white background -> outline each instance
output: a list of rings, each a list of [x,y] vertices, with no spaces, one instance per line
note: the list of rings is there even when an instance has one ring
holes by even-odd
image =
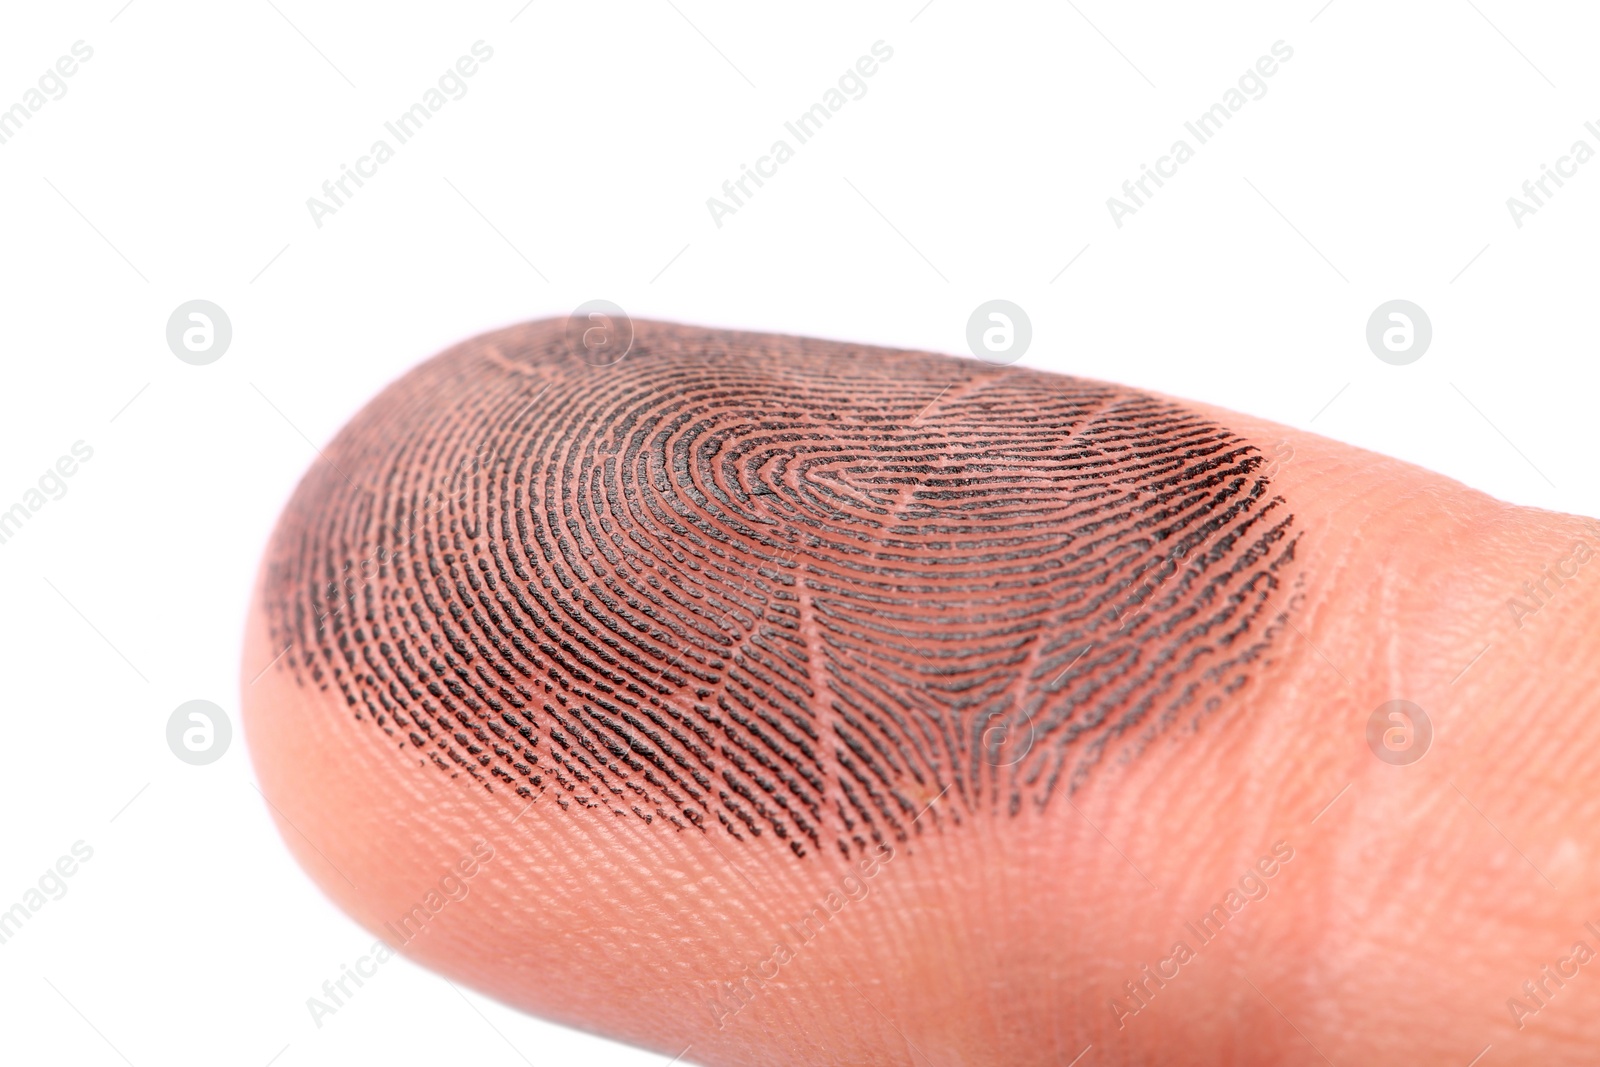
[[[242,619],[255,566],[275,516],[319,447],[383,384],[438,349],[483,330],[608,298],[638,316],[965,353],[965,320],[979,302],[1000,296],[1028,310],[1035,334],[1024,364],[1192,396],[1394,454],[1516,502],[1595,514],[1597,159],[1517,229],[1505,201],[1600,121],[1599,16],[1590,5],[1354,0],[1229,4],[977,4],[956,0],[760,5],[684,0],[609,3],[311,4],[305,0],[7,5],[0,17],[0,109],[15,103],[79,39],[94,55],[0,150],[0,352],[4,353],[0,510],[12,506],[79,439],[94,454],[0,551],[5,733],[0,909],[11,906],[79,839],[94,855],[0,952],[0,1053],[9,1063],[285,1065],[444,1060],[468,1047],[479,1063],[663,1064],[666,1059],[540,1023],[396,959],[319,1030],[304,1003],[372,942],[301,876],[270,823],[241,741],[210,767],[183,765],[167,750],[163,728],[178,703],[205,697],[236,718]],[[1294,58],[1121,229],[1105,203],[1281,39]],[[737,213],[715,226],[705,204],[880,39],[894,58]],[[305,206],[480,38],[494,59],[319,230]],[[1433,347],[1412,366],[1382,364],[1364,344],[1367,315],[1390,298],[1415,300],[1433,319]],[[168,314],[194,297],[216,301],[232,318],[233,346],[212,366],[182,364],[165,345]]]

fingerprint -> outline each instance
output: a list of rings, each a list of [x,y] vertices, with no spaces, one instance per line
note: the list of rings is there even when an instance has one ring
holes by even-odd
[[[350,422],[303,480],[274,534],[265,566],[264,604],[282,672],[330,695],[329,714],[349,714],[432,772],[578,814],[586,808],[678,831],[781,840],[799,857],[832,847],[852,856],[879,844],[1050,804],[1091,782],[1108,760],[1134,760],[1163,734],[1180,744],[1263,668],[1289,609],[1298,532],[1258,445],[1179,404],[1116,385],[924,353],[638,321],[627,358],[598,367],[574,355],[560,320],[493,332],[443,353],[390,386]]]

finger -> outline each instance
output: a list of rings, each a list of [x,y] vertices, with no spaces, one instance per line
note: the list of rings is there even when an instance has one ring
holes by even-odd
[[[1562,889],[1534,885],[1483,837],[1484,815],[1454,801],[1451,768],[1503,798],[1482,767],[1495,741],[1482,716],[1527,664],[1513,646],[1459,691],[1447,676],[1475,650],[1509,575],[1573,533],[1401,463],[1229,413],[1104,383],[915,353],[642,323],[626,359],[596,367],[556,323],[531,323],[456,347],[390,387],[341,433],[287,507],[264,562],[244,662],[246,723],[257,770],[291,849],[328,893],[385,943],[524,1009],[705,1063],[1066,1062],[1090,1044],[1131,1059],[1235,1060],[1238,1027],[1250,1027],[1253,1062],[1284,1062],[1326,1045],[1377,1056],[1393,1030],[1351,1035],[1323,1006],[1358,1003],[1375,1026],[1426,1008],[1442,1021],[1407,1036],[1419,1056],[1459,1052],[1460,1028],[1506,1028],[1499,989],[1539,938],[1558,934],[1590,886],[1586,868]],[[1440,765],[1399,779],[1363,740],[1371,711],[1399,697],[1437,711]],[[1577,810],[1570,797],[1524,827],[1554,858]],[[1434,925],[1419,932],[1413,910],[1378,906],[1397,885]],[[1520,746],[1518,775],[1548,754],[1548,739]],[[1583,627],[1552,637],[1540,656],[1581,645]],[[1473,905],[1450,917],[1446,903],[1467,881]],[[1324,821],[1319,806],[1349,790],[1345,811]],[[1383,915],[1359,939],[1355,909]]]

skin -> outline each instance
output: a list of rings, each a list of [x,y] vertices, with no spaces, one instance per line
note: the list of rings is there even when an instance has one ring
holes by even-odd
[[[1161,736],[1133,761],[1107,761],[1080,790],[1010,816],[959,811],[932,794],[909,839],[851,860],[823,848],[801,862],[770,837],[742,841],[489,791],[426,766],[347,713],[337,697],[264,666],[280,654],[257,589],[243,656],[245,726],[258,777],[289,849],[321,888],[362,925],[397,944],[392,927],[475,848],[494,850],[402,951],[448,976],[537,1015],[703,1064],[1071,1064],[1358,1064],[1468,1063],[1489,1045],[1483,1064],[1589,1064],[1600,1046],[1600,955],[1558,986],[1541,967],[1573,971],[1575,942],[1599,951],[1600,855],[1599,705],[1600,562],[1581,563],[1538,611],[1518,617],[1508,604],[1582,542],[1600,548],[1594,520],[1508,505],[1412,465],[1233,412],[1175,400],[1256,443],[1272,457],[1272,488],[1291,500],[1304,544],[1296,604],[1270,664],[1199,730]],[[1376,759],[1367,742],[1368,717],[1394,698],[1420,704],[1433,724],[1433,743],[1420,761],[1401,767]],[[1204,945],[1189,928],[1254,871],[1221,933]],[[1196,952],[1186,963],[1169,963],[1178,940]],[[814,937],[796,928],[820,907]],[[1171,977],[1148,981],[1145,964]],[[1138,1001],[1124,984],[1145,981]]]

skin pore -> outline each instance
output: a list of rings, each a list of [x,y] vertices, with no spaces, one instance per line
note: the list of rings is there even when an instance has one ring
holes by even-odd
[[[1600,1017],[1579,942],[1600,951],[1595,766],[1596,524],[1509,505],[1412,466],[1231,412],[1097,382],[858,346],[640,322],[627,359],[597,368],[572,353],[560,323],[532,323],[471,340],[412,372],[358,414],[295,493],[264,560],[241,670],[250,748],[288,846],[327,894],[379,937],[476,847],[495,858],[402,952],[525,1010],[704,1064],[1003,1064],[1081,1063],[1466,1063],[1488,1044],[1495,1063],[1588,1063]],[[1397,699],[1424,710],[1432,741],[1415,763],[1385,762],[1367,742],[1373,712]]]

